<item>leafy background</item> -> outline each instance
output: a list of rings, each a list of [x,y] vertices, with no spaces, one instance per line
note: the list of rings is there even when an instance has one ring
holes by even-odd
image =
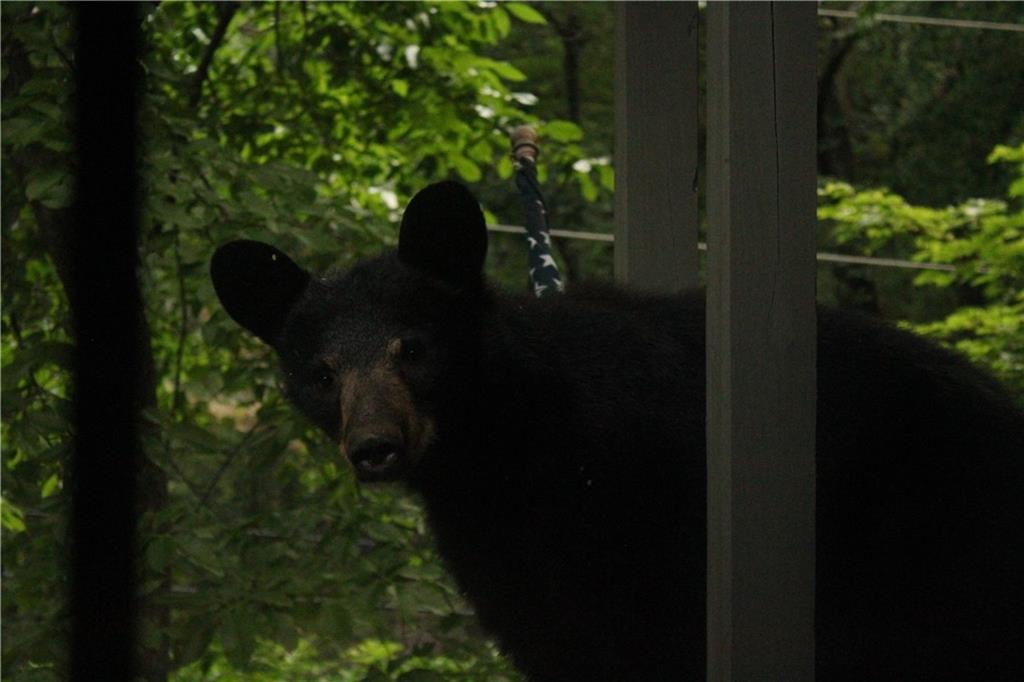
[[[218,306],[207,275],[208,257],[217,244],[240,236],[271,241],[311,268],[341,267],[394,243],[401,206],[421,186],[448,176],[470,183],[482,198],[491,222],[521,223],[507,152],[507,130],[523,121],[538,125],[543,141],[541,176],[555,227],[611,232],[613,8],[605,3],[503,3],[157,4],[144,8],[146,93],[143,105],[144,218],[140,241],[148,333],[140,577],[144,600],[143,673],[146,680],[511,680],[519,678],[478,628],[439,562],[417,501],[390,487],[358,487],[331,445],[283,403],[269,350],[235,327]],[[948,264],[949,271],[915,271],[821,264],[818,283],[821,300],[894,319],[958,348],[997,373],[1024,403],[1024,67],[1021,34],[891,24],[875,20],[878,11],[1024,23],[1024,7],[1010,3],[877,3],[859,7],[856,20],[821,18],[819,45],[820,249]],[[13,680],[62,679],[66,653],[65,573],[70,343],[64,234],[73,187],[70,108],[74,65],[69,7],[56,4],[2,3],[2,377],[3,677]],[[569,281],[612,276],[608,245],[557,240],[558,259]],[[517,235],[493,234],[488,273],[510,288],[525,287],[525,252]]]

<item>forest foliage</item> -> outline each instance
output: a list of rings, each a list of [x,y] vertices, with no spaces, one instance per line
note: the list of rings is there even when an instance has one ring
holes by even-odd
[[[614,179],[611,158],[611,8],[605,4],[449,3],[157,4],[144,9],[146,93],[142,104],[143,221],[139,244],[151,380],[143,412],[145,455],[140,573],[144,601],[143,666],[146,680],[352,680],[519,679],[478,627],[437,557],[417,501],[390,487],[358,487],[331,444],[283,403],[271,351],[231,323],[218,304],[208,278],[208,258],[218,244],[240,236],[272,242],[311,268],[341,267],[395,243],[401,206],[419,187],[447,176],[472,184],[484,199],[489,222],[520,223],[507,152],[507,129],[524,121],[538,125],[543,142],[541,175],[556,227],[608,231]],[[902,318],[991,368],[1024,398],[1024,115],[1019,110],[1024,73],[999,36],[966,37],[872,23],[870,10],[854,23],[822,22],[819,218],[822,248],[952,265],[951,270],[875,276],[861,268],[821,269],[822,297]],[[70,7],[58,4],[3,3],[2,381],[3,677],[13,680],[60,680],[66,660],[66,473],[70,440],[70,337],[64,234],[73,197],[73,42]],[[559,259],[573,279],[607,276],[612,265],[608,247],[559,242]],[[508,287],[525,285],[525,254],[517,238],[495,234],[487,268]],[[950,148],[959,150],[946,187],[934,179]]]

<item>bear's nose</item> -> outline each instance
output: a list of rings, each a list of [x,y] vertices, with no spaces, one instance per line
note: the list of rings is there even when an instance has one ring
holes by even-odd
[[[404,448],[400,437],[376,435],[365,436],[350,440],[349,449],[349,457],[360,480],[371,481],[393,480],[399,477],[404,467]]]

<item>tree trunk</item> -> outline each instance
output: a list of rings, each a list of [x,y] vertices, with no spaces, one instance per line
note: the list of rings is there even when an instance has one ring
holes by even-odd
[[[841,99],[836,96],[837,77],[847,56],[859,37],[858,33],[852,33],[843,38],[836,47],[832,49],[818,80],[817,117],[818,138],[826,144],[819,142],[818,153],[818,174],[850,178],[853,172],[853,153]],[[839,122],[833,126],[832,117],[838,115]]]
[[[70,272],[71,254],[69,238],[76,222],[70,208],[51,209],[38,201],[28,201],[43,248],[53,263],[69,302],[74,306],[76,297]],[[156,369],[144,307],[140,298],[139,318],[142,322],[136,343],[138,362],[136,378],[140,400],[139,410],[156,408]],[[59,154],[38,144],[15,147],[8,158],[14,181],[23,189],[29,169],[42,167],[74,169],[76,164],[70,155]],[[169,591],[171,577],[168,570],[158,575],[149,574],[145,561],[139,561],[140,583],[156,583],[159,587],[147,595],[140,595],[140,613],[145,624],[165,631],[170,621],[170,608],[159,603]],[[139,515],[162,510],[167,504],[167,476],[146,457],[140,464],[138,487]],[[5,99],[15,96],[34,75],[25,46],[12,39],[4,47],[4,60],[10,71],[3,83]],[[170,663],[166,638],[162,634],[156,647],[144,646],[140,653],[140,676],[148,682],[166,682],[169,673]],[[144,441],[147,430],[151,433],[155,426],[143,421],[139,429]]]

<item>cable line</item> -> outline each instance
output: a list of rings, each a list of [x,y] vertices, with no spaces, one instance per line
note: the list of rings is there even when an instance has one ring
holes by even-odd
[[[1024,32],[1024,24],[940,18],[909,15],[897,15],[880,13],[863,17],[883,22],[927,25],[963,29],[995,30],[1000,31]],[[846,10],[819,9],[817,15],[837,18],[854,19],[861,17],[857,12]]]
[[[930,270],[936,271],[953,272],[957,270],[956,266],[950,264],[923,262],[901,259],[860,256],[827,252],[820,252],[815,255],[818,261],[877,267],[887,267],[901,269]],[[553,237],[614,243],[614,236],[609,233],[590,232],[552,229],[549,234]],[[526,233],[525,228],[521,226],[502,224],[488,225],[488,229],[493,232],[520,234]],[[706,244],[702,242],[697,244],[699,250],[706,251]]]

